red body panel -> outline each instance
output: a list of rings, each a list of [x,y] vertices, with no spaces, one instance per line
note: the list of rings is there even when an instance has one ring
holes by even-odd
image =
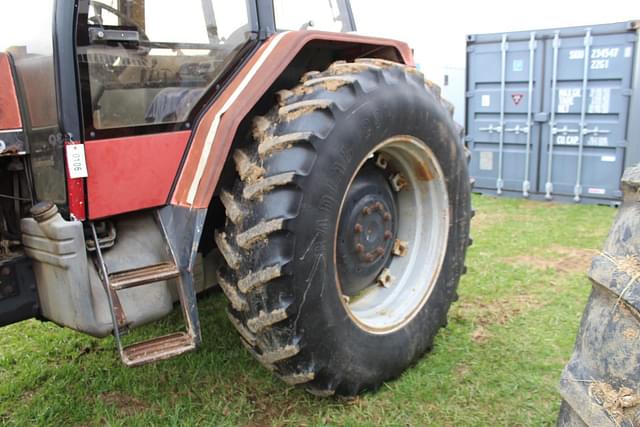
[[[88,172],[87,185],[89,219],[95,219],[163,205],[167,203],[168,197],[190,135],[189,130],[170,133],[85,142],[85,148]]]
[[[18,130],[22,128],[22,124],[14,80],[9,61],[9,56],[5,53],[0,53],[0,130]]]

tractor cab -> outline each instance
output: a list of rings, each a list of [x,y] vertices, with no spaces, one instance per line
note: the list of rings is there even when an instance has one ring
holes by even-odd
[[[185,149],[189,132],[205,105],[218,95],[265,38],[275,30],[319,29],[350,32],[354,27],[348,3],[343,0],[300,2],[289,0],[264,1],[188,0],[169,2],[162,0],[82,0],[78,1],[28,0],[15,3],[3,10],[5,24],[0,31],[0,270],[6,273],[0,284],[0,325],[39,315],[41,310],[35,291],[33,274],[21,272],[31,265],[24,252],[20,222],[39,201],[52,202],[66,221],[86,221],[159,206],[166,203]],[[147,169],[146,162],[157,162],[157,167],[142,176],[131,171]],[[132,147],[128,143],[141,136]],[[113,181],[125,181],[122,187]]]

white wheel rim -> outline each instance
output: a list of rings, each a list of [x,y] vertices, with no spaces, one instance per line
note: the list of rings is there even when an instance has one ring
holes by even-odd
[[[364,163],[374,155],[382,153],[393,163],[395,171],[401,173],[408,183],[407,187],[397,194],[397,205],[399,218],[397,238],[410,244],[408,253],[405,257],[393,256],[388,268],[395,281],[388,287],[373,285],[352,301],[344,297],[342,302],[350,317],[357,323],[360,328],[372,333],[389,333],[401,328],[413,319],[421,310],[433,291],[442,268],[447,247],[449,228],[449,202],[445,178],[439,163],[431,149],[423,142],[415,137],[402,135],[393,137],[383,142],[371,151],[351,178],[350,186]],[[343,198],[338,219],[341,215],[347,192]],[[336,280],[341,293],[340,280],[336,271]],[[336,253],[336,248],[334,243],[334,258]]]

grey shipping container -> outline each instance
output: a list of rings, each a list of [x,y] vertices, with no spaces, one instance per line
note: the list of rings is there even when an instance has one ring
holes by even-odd
[[[619,184],[624,168],[640,161],[640,21],[622,23],[498,34],[470,35],[467,40],[466,142],[472,153],[470,174],[476,179],[476,191],[493,194],[519,196],[551,200],[571,200],[578,202],[615,204],[621,199]]]

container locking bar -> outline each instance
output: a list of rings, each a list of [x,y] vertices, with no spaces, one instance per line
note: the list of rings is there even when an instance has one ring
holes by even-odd
[[[553,41],[552,81],[551,86],[551,114],[549,123],[550,129],[548,144],[547,180],[545,186],[545,197],[548,201],[552,199],[553,188],[552,175],[555,137],[558,132],[556,125],[556,112],[557,108],[556,104],[557,90],[558,66],[558,60],[560,44],[560,35],[559,31],[555,31]],[[565,132],[569,131],[566,126],[565,126]]]
[[[485,131],[491,134],[492,133],[494,132],[498,133],[502,133],[502,126],[494,126],[491,124],[487,127],[479,128],[480,131]]]
[[[518,125],[514,126],[516,127],[510,128],[506,128],[504,131],[508,133],[513,133],[517,135],[522,134],[529,134],[531,125],[524,126],[522,127]]]
[[[508,48],[507,34],[502,34],[501,51],[501,78],[500,101],[499,145],[498,177],[496,183],[496,191],[498,195],[502,195],[502,190],[504,186],[503,173],[504,138],[504,134],[503,129],[505,129],[505,106],[506,84],[506,59]]]
[[[596,136],[600,134],[608,134],[612,131],[608,130],[604,130],[600,129],[596,126],[596,127],[589,129],[591,128],[585,128],[582,130],[582,134],[586,136],[587,135],[594,135]]]
[[[533,101],[533,96],[534,92],[533,87],[535,54],[537,43],[535,39],[535,32],[531,32],[529,44],[529,71],[528,94],[528,107],[526,129],[526,140],[525,167],[524,178],[522,187],[523,195],[525,198],[529,197],[529,192],[531,187],[530,178],[531,141],[533,123],[532,119]]]
[[[551,131],[552,135],[563,134],[561,135],[566,135],[575,133],[576,134],[580,133],[580,129],[567,128],[566,124],[563,128],[552,127]]]
[[[582,181],[581,183],[583,160],[584,142],[585,130],[587,130],[586,116],[587,108],[587,95],[589,71],[589,65],[590,61],[592,40],[591,29],[587,29],[584,39],[585,54],[584,56],[583,77],[581,95],[581,102],[580,127],[578,153],[578,159],[576,179],[576,184],[574,190],[574,202],[580,202],[582,191]]]

